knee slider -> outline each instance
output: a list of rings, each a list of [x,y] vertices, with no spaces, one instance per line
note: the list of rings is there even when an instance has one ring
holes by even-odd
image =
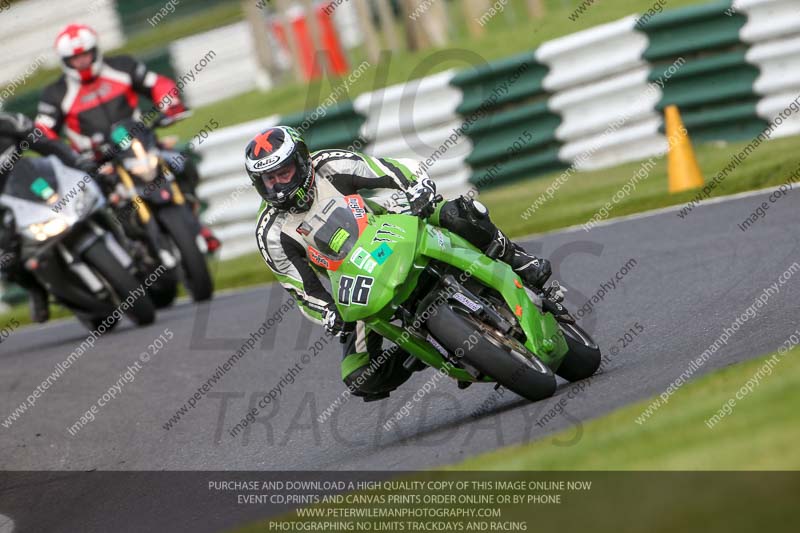
[[[439,219],[441,226],[466,239],[474,245],[481,249],[488,245],[495,236],[496,228],[489,218],[487,213],[481,216],[479,207],[475,207],[468,198],[465,202],[463,197],[452,201],[448,201],[441,209]]]

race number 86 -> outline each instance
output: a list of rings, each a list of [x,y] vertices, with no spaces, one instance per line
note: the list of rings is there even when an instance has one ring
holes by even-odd
[[[373,278],[366,276],[358,276],[355,278],[348,276],[342,276],[339,282],[338,299],[340,304],[345,305],[355,304],[356,305],[367,305],[371,288],[374,282]]]

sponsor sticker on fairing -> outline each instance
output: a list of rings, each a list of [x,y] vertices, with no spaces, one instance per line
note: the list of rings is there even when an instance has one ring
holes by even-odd
[[[357,198],[351,196],[348,200],[348,206],[353,213],[356,219],[364,218],[366,211],[359,202]]]
[[[449,357],[449,354],[445,348],[434,338],[429,334],[428,334],[426,338],[427,342],[433,346],[439,353],[445,357]]]
[[[378,264],[366,250],[358,246],[353,252],[349,261],[359,268],[371,274]]]
[[[451,297],[461,303],[465,306],[472,311],[476,312],[483,308],[482,306],[460,293],[456,293]]]

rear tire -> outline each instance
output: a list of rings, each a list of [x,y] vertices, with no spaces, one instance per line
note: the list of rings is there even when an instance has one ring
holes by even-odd
[[[124,301],[131,294],[135,294],[140,285],[136,278],[125,269],[106,247],[102,240],[98,240],[84,252],[84,259],[104,278],[120,301]],[[138,296],[126,312],[127,316],[136,324],[140,326],[151,324],[155,319],[155,307],[148,295]]]
[[[531,401],[537,401],[552,396],[556,389],[556,379],[552,371],[515,339],[504,336],[473,318],[453,309],[446,301],[437,310],[427,322],[427,326],[432,335],[452,353],[463,353],[463,360],[484,374],[493,378],[504,387]],[[477,342],[468,349],[463,344],[470,336],[477,337]]]
[[[568,352],[556,373],[561,377],[571,382],[582,380],[592,376],[600,366],[601,360],[601,351],[590,336],[579,325],[560,322],[559,325],[569,348]]]
[[[171,236],[181,255],[181,262],[186,278],[186,287],[195,302],[205,301],[211,299],[213,292],[213,284],[204,255],[198,248],[196,244],[196,235],[191,230],[191,224],[186,218],[192,216],[188,210],[180,206],[170,206],[161,209],[158,214],[166,232]]]

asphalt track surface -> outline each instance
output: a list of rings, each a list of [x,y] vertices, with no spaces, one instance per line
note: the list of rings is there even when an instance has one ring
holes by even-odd
[[[523,243],[530,250],[552,258],[556,278],[570,289],[566,303],[575,310],[633,258],[636,263],[583,321],[608,356],[600,373],[576,393],[575,385],[561,383],[555,397],[532,405],[507,391],[486,415],[471,416],[495,393],[491,385],[475,385],[461,392],[451,380],[442,380],[389,431],[382,425],[436,374],[432,371],[418,373],[386,401],[369,403],[353,398],[322,424],[316,419],[345,389],[339,377],[340,346],[329,341],[318,356],[302,358],[324,334],[321,327],[309,325],[295,308],[168,431],[162,426],[288,297],[277,285],[218,295],[211,303],[199,306],[183,303],[161,312],[155,325],[140,329],[127,322],[98,341],[10,428],[0,427],[0,470],[146,470],[411,470],[448,464],[502,446],[539,439],[555,431],[572,428],[560,444],[567,447],[581,438],[583,422],[665,390],[709,345],[800,257],[800,194],[793,192],[771,205],[765,216],[744,233],[737,226],[767,197],[767,193],[698,207],[684,220],[672,211],[593,228],[554,233]],[[47,325],[21,328],[0,345],[0,417],[3,421],[87,335],[74,319]],[[773,351],[795,330],[800,288],[799,271],[697,372],[696,376]],[[67,430],[167,328],[175,337],[147,362],[116,398],[99,410],[95,419],[72,437]],[[259,415],[258,421],[233,438],[228,432],[298,362],[304,368]],[[1,512],[24,523],[24,475],[6,484]],[[623,348],[620,338],[638,322],[645,330]],[[542,424],[546,413],[569,394],[564,412]],[[19,482],[17,494],[8,488]]]

